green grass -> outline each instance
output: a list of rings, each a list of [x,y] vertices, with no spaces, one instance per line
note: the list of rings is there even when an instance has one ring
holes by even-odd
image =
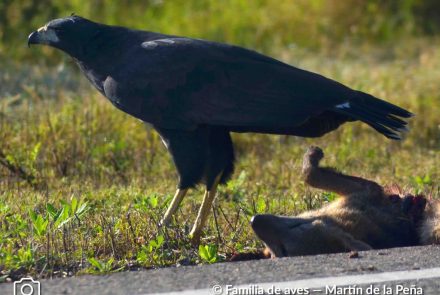
[[[82,273],[102,273],[131,269],[218,262],[235,252],[261,248],[249,225],[249,218],[256,213],[293,214],[316,207],[334,198],[331,194],[310,189],[304,185],[299,176],[302,155],[308,145],[320,145],[326,153],[325,163],[347,172],[373,179],[383,184],[397,184],[409,191],[420,191],[438,197],[440,170],[440,88],[440,42],[434,39],[405,41],[390,48],[349,48],[341,46],[336,49],[308,52],[295,47],[277,50],[276,56],[294,65],[324,74],[357,89],[368,92],[409,109],[418,115],[411,121],[411,130],[403,142],[389,141],[364,124],[357,123],[347,124],[323,138],[314,139],[248,134],[233,134],[238,159],[234,176],[228,185],[220,188],[214,211],[205,230],[200,249],[191,246],[187,237],[203,195],[203,189],[192,190],[183,203],[170,227],[161,231],[157,225],[175,189],[177,175],[170,158],[157,134],[138,121],[117,110],[68,67],[51,68],[3,62],[0,78],[0,244],[0,280],[15,279],[28,273],[38,277],[65,276]]]

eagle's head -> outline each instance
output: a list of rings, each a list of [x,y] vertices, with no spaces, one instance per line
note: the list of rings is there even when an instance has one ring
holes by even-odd
[[[76,58],[80,57],[83,53],[85,45],[87,44],[99,33],[101,25],[79,16],[74,15],[69,17],[51,20],[47,24],[30,34],[28,38],[28,47],[32,44],[44,44],[61,50]]]

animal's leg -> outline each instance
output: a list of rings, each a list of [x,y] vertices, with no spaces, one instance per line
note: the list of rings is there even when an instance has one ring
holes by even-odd
[[[202,230],[206,222],[215,197],[217,191],[217,187],[220,180],[221,174],[216,178],[214,183],[211,187],[206,190],[203,200],[193,227],[189,235],[190,235],[191,240],[194,245],[198,245],[200,241]]]
[[[161,225],[167,225],[170,221],[172,216],[177,210],[180,204],[187,193],[188,189],[196,185],[202,178],[206,163],[206,159],[208,154],[208,135],[206,131],[202,129],[190,132],[185,131],[162,129],[157,128],[158,131],[165,145],[171,154],[179,175],[179,181],[178,188],[164,216],[161,221]]]
[[[383,195],[383,188],[375,182],[358,177],[351,176],[340,173],[331,168],[319,167],[319,162],[324,156],[323,151],[318,147],[310,147],[304,156],[302,171],[306,183],[313,187],[334,192],[344,196],[351,195],[358,193],[364,193],[368,195]]]
[[[178,189],[162,221],[165,225],[177,209],[185,194],[188,189],[203,181],[206,183],[207,190],[195,223],[191,232],[192,240],[196,243],[199,238],[202,230],[207,218],[216,193],[216,188],[219,183],[225,183],[233,171],[233,166],[234,156],[232,142],[228,130],[221,128],[205,127],[201,127],[193,131],[172,130],[155,127],[162,137],[164,143],[172,156],[179,175],[179,182]]]
[[[161,226],[165,225],[166,226],[169,222],[172,216],[177,210],[179,205],[185,196],[188,190],[189,189],[177,189],[177,190],[165,214],[160,222]]]
[[[204,178],[207,189],[201,206],[199,210],[198,215],[190,234],[193,245],[198,245],[203,228],[205,225],[216,194],[217,185],[225,183],[232,173],[233,169],[234,154],[232,142],[229,131],[222,128],[216,128],[212,127],[209,131],[209,150],[208,157]]]

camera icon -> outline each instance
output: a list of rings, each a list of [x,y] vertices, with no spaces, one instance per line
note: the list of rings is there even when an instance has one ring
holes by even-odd
[[[32,279],[33,278],[22,278],[21,280],[17,281],[14,282],[14,290],[13,295],[40,295],[40,282]]]

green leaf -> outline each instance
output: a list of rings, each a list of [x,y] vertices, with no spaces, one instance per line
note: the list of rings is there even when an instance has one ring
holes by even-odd
[[[41,142],[38,142],[34,147],[30,154],[30,159],[32,164],[33,163],[35,162],[37,157],[40,150],[41,144]]]
[[[85,202],[81,204],[76,212],[77,216],[80,217],[84,215],[89,209],[88,204],[88,202]]]
[[[142,263],[144,263],[148,261],[148,256],[146,251],[149,250],[143,247],[142,250],[137,253],[136,257],[136,261]]]
[[[60,202],[62,205],[64,210],[67,211],[68,214],[70,214],[71,210],[71,205],[65,201],[63,200],[60,201]]]
[[[159,235],[156,239],[157,243],[157,248],[159,248],[163,245],[164,241],[164,237],[163,235]]]
[[[256,209],[257,213],[264,213],[266,210],[266,203],[264,199],[265,198],[259,198],[257,201],[256,205]]]
[[[157,248],[158,244],[157,244],[156,240],[153,240],[149,241],[149,246],[152,248]]]
[[[16,160],[15,159],[12,155],[8,154],[7,156],[6,154],[6,161],[11,164],[14,164],[12,165],[16,164]]]
[[[429,185],[433,184],[432,183],[432,179],[431,181],[430,175],[426,175],[423,179],[423,183]]]
[[[34,222],[35,222],[37,218],[37,214],[32,210],[30,208],[29,213],[30,217],[33,223]]]
[[[203,245],[199,245],[199,255],[204,261],[208,261],[209,259],[209,255],[207,250],[205,246]]]
[[[158,197],[155,195],[151,195],[153,196],[149,196],[148,200],[148,204],[149,204],[152,209],[153,207],[153,209],[157,207],[158,203]]]
[[[101,262],[96,259],[92,257],[90,257],[89,259],[88,257],[88,262],[93,266],[100,271],[103,271],[104,269],[104,268]]]
[[[43,236],[46,232],[47,226],[49,222],[49,220],[45,218],[38,214],[34,220],[33,219],[33,223],[34,229],[35,229],[38,236]]]
[[[72,215],[76,213],[76,209],[77,209],[78,202],[77,198],[73,197],[71,201],[71,211]]]
[[[58,213],[54,206],[52,204],[48,203],[47,202],[46,207],[47,211],[51,217],[55,220],[55,217]]]
[[[208,263],[214,263],[218,261],[218,249],[216,245],[199,245],[199,255],[202,259],[203,260]]]
[[[209,261],[211,263],[213,263],[217,261],[217,246],[213,245],[214,246],[208,246],[208,247]]]
[[[114,260],[114,259],[112,256],[105,264],[106,267],[105,268],[106,271],[110,271],[112,267]]]
[[[69,217],[69,211],[67,207],[65,205],[61,210],[60,214],[54,225],[59,229],[60,228],[67,223],[73,218]]]

